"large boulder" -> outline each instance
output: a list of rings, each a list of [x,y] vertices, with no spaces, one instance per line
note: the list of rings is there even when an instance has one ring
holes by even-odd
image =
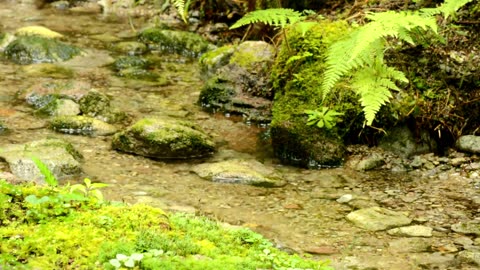
[[[82,155],[70,143],[63,140],[55,139],[47,139],[43,140],[34,141],[23,144],[16,144],[4,145],[0,147],[0,157],[7,162],[12,173],[18,178],[25,181],[33,181],[44,184],[44,177],[33,161],[31,156],[38,158],[44,163],[57,179],[63,179],[78,175],[81,171],[80,161],[82,160]]]
[[[265,42],[259,41],[247,41],[235,47],[229,46],[222,47],[203,55],[200,61],[201,66],[206,82],[200,94],[199,103],[204,107],[210,110],[219,110],[224,112],[243,116],[247,119],[256,122],[269,122],[271,119],[271,100],[273,96],[269,82],[270,77],[269,70],[274,60],[275,50],[273,46]]]
[[[285,181],[282,180],[279,174],[272,169],[265,166],[261,163],[255,160],[242,160],[235,159],[218,162],[200,164],[193,167],[192,170],[194,172],[202,178],[213,182],[233,184],[243,184],[266,187],[276,187],[285,185]]]
[[[275,155],[284,163],[309,168],[315,168],[337,166],[343,164],[345,152],[344,138],[348,137],[347,132],[354,129],[354,123],[361,124],[361,119],[345,121],[333,121],[330,128],[325,125],[321,128],[314,125],[307,125],[308,117],[305,111],[313,111],[323,107],[345,114],[338,119],[358,116],[361,112],[361,107],[355,104],[356,100],[353,94],[329,95],[324,99],[319,89],[322,82],[322,74],[325,69],[325,52],[328,45],[334,40],[342,37],[343,33],[348,33],[348,25],[343,22],[334,22],[322,21],[312,27],[308,33],[304,33],[299,29],[293,28],[287,33],[288,43],[283,44],[272,69],[273,90],[275,94],[272,111],[273,118],[271,124],[271,139]]]
[[[112,142],[112,147],[117,150],[129,153],[160,159],[185,159],[206,157],[212,154],[215,150],[215,143],[202,130],[191,122],[165,117],[163,118],[159,117],[157,118],[145,118],[140,120],[125,130],[114,135]]]

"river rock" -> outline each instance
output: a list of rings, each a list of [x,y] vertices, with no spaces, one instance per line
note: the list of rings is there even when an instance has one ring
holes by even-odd
[[[234,160],[236,159],[213,163],[207,163],[194,166],[191,170],[202,178],[213,182],[224,183],[243,184],[267,187],[276,187],[285,185],[285,181],[282,180],[279,174],[272,169],[265,166],[261,163],[255,160]]]
[[[199,98],[199,103],[204,107],[210,110],[220,110],[224,112],[242,116],[248,120],[256,122],[270,122],[271,118],[271,101],[273,94],[269,86],[269,80],[270,76],[269,69],[274,60],[275,50],[273,46],[265,42],[259,41],[247,41],[235,47],[227,46],[208,53],[202,56],[200,63],[206,79],[206,83],[202,89]]]
[[[81,53],[80,49],[70,45],[66,44],[54,39],[34,35],[32,36],[21,36],[12,41],[5,49],[4,53],[7,58],[18,64],[23,64],[21,65],[36,63],[50,63],[68,60]]]
[[[470,135],[464,135],[459,138],[456,142],[456,146],[459,151],[473,153],[480,153],[480,136]]]
[[[432,250],[432,245],[431,241],[426,239],[420,238],[400,238],[389,242],[389,250],[396,253],[414,253],[427,252]]]
[[[215,151],[215,144],[199,127],[188,121],[181,120],[165,117],[159,117],[157,118],[145,118],[140,120],[125,130],[114,135],[112,143],[112,147],[117,150],[149,157],[161,159],[180,159],[199,158],[209,156]]]
[[[119,111],[111,105],[110,98],[106,95],[94,89],[90,91],[79,100],[80,110],[83,115],[92,117],[96,118],[100,120],[111,124],[119,122],[127,119],[129,117],[123,112]]]
[[[77,175],[81,172],[80,162],[82,158],[81,154],[67,141],[56,139],[46,139],[44,140],[34,141],[23,144],[16,144],[4,145],[0,147],[0,157],[6,160],[12,173],[21,180],[30,181],[34,181],[40,183],[44,183],[44,177],[30,157],[33,156],[39,158],[49,169],[57,179],[63,179]]]
[[[74,116],[80,114],[80,106],[75,102],[69,99],[57,99],[55,103],[56,103],[56,110],[51,113],[55,116]]]
[[[366,230],[373,231],[379,231],[410,224],[412,220],[403,214],[379,207],[372,207],[358,210],[350,213],[346,216],[347,220],[355,224],[356,226]]]
[[[139,34],[140,41],[147,43],[150,49],[159,50],[162,52],[167,54],[176,53],[183,56],[192,57],[198,57],[205,52],[214,48],[214,46],[210,44],[203,38],[199,35],[195,33],[183,31],[169,30],[156,27],[152,27],[144,30]]]
[[[17,36],[38,36],[40,37],[54,39],[63,37],[63,35],[59,33],[42,26],[26,26],[24,27],[18,28],[15,32],[16,37]]]
[[[103,121],[87,116],[69,115],[59,116],[53,118],[50,122],[50,128],[58,132],[70,134],[75,134],[93,136],[104,136],[111,135],[117,132],[117,128],[114,126]]]
[[[476,221],[465,221],[467,222],[462,222],[452,225],[451,228],[454,231],[458,233],[467,234],[473,234],[477,236],[480,236],[480,222]]]
[[[409,226],[397,228],[394,228],[387,231],[388,234],[396,236],[418,237],[431,237],[433,229],[429,227],[420,225],[412,225],[414,226]]]

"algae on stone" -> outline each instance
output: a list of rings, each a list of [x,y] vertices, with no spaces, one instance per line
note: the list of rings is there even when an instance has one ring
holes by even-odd
[[[117,130],[114,126],[100,120],[91,117],[85,116],[71,115],[69,116],[58,116],[53,118],[50,122],[50,128],[58,132],[70,134],[76,134],[94,136],[103,136],[110,135],[114,134]]]
[[[145,118],[140,120],[126,130],[118,133],[114,135],[112,143],[113,148],[121,151],[159,159],[178,159],[199,158],[211,155],[215,150],[215,144],[207,135],[191,122],[169,118],[159,118]]]
[[[54,39],[46,38],[33,35],[35,36],[21,36],[12,41],[5,49],[5,54],[7,58],[18,64],[23,64],[21,65],[36,63],[50,63],[68,60],[81,53],[79,48],[69,45]]]

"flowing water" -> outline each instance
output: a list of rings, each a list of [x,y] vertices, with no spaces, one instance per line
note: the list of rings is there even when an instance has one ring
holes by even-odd
[[[219,152],[209,160],[165,162],[119,152],[111,150],[111,137],[90,137],[59,134],[46,128],[46,119],[33,116],[31,108],[14,98],[17,92],[35,83],[59,79],[37,77],[25,73],[22,67],[7,61],[0,61],[0,118],[12,129],[11,133],[0,137],[0,143],[20,143],[50,137],[62,138],[71,142],[85,157],[83,168],[85,176],[111,185],[104,192],[109,199],[131,202],[143,202],[169,210],[200,213],[234,225],[248,226],[273,240],[279,247],[300,252],[307,250],[314,253],[326,253],[317,257],[324,259],[331,258],[339,269],[346,269],[347,265],[356,265],[355,260],[361,261],[357,269],[417,269],[410,253],[394,252],[387,246],[395,238],[384,233],[372,233],[356,228],[345,220],[345,215],[352,211],[352,207],[334,200],[345,194],[354,194],[364,199],[367,204],[375,201],[388,208],[398,211],[404,211],[415,217],[427,219],[427,225],[441,227],[452,218],[444,213],[448,207],[469,217],[476,214],[460,204],[444,205],[445,200],[436,189],[456,187],[455,191],[470,185],[459,178],[451,178],[444,180],[417,178],[407,175],[386,173],[360,173],[342,169],[311,171],[281,165],[272,155],[267,143],[262,138],[265,128],[245,124],[242,120],[204,112],[196,104],[202,83],[197,63],[193,61],[180,61],[170,56],[162,56],[161,68],[171,83],[163,86],[152,86],[138,82],[128,82],[114,76],[110,70],[103,66],[113,55],[109,51],[109,45],[92,38],[99,34],[109,34],[116,37],[133,37],[132,29],[127,19],[108,19],[100,14],[72,13],[48,10],[35,10],[31,5],[2,0],[0,4],[0,21],[5,32],[12,32],[18,27],[30,25],[42,25],[65,35],[67,41],[85,49],[88,54],[62,64],[75,70],[75,80],[92,83],[97,89],[113,97],[113,105],[138,119],[144,116],[166,113],[192,119],[214,137],[219,147]],[[269,189],[250,186],[221,184],[205,181],[190,171],[191,166],[198,163],[239,157],[255,158],[280,172],[288,183],[285,187]],[[418,197],[417,202],[423,209],[399,199],[410,194]],[[434,237],[434,243],[441,246],[451,241],[442,234]],[[141,22],[133,20],[134,25]]]

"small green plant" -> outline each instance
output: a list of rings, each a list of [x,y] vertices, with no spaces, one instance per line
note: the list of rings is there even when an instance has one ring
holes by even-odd
[[[129,256],[122,254],[117,254],[115,259],[113,259],[109,260],[109,263],[117,269],[119,269],[123,266],[127,268],[134,268],[144,257],[144,255],[140,253],[134,253]]]
[[[42,175],[44,176],[45,181],[49,186],[53,188],[58,186],[58,181],[50,170],[45,163],[41,161],[38,157],[31,155],[30,157],[37,167]]]
[[[187,23],[188,25],[188,11],[190,6],[192,2],[192,0],[186,0],[188,1],[182,0],[172,0],[172,3],[173,5],[176,9],[178,13],[186,25]]]
[[[334,127],[339,120],[339,116],[343,115],[344,114],[333,110],[326,107],[321,107],[321,111],[317,110],[305,110],[305,112],[308,116],[307,123],[307,125],[315,125],[319,128],[323,128],[330,129]]]
[[[88,197],[92,197],[97,199],[100,202],[104,200],[103,194],[102,193],[99,189],[110,186],[108,184],[100,183],[92,183],[90,179],[89,178],[85,178],[84,180],[84,184],[76,184],[71,186],[70,188],[70,192],[73,193],[79,193],[83,195],[88,198]]]

